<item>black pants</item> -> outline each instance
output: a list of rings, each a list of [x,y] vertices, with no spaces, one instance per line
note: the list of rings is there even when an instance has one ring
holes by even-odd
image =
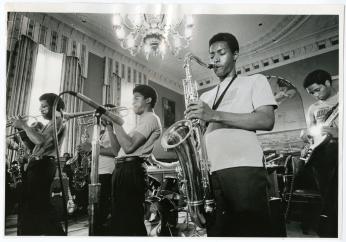
[[[253,237],[270,236],[269,208],[267,194],[267,183],[266,170],[262,167],[236,167],[220,170],[212,173],[211,179],[212,187],[216,204],[216,212],[211,216],[207,217],[207,235],[221,237]]]
[[[319,233],[321,237],[338,237],[338,142],[330,142],[318,148],[313,155],[310,160],[316,182],[318,186],[321,195],[322,201],[322,214],[327,216],[322,223]]]
[[[147,187],[147,175],[146,170],[140,158],[132,161],[126,161],[122,163],[117,163],[112,177],[112,218],[110,232],[111,235],[124,236],[146,236],[147,232],[144,223],[144,206],[145,194]]]
[[[111,211],[111,190],[112,178],[112,174],[100,174],[99,177],[99,181],[101,185],[100,191],[99,210],[97,218],[97,224],[96,235],[107,235],[107,230],[106,226],[107,218]]]
[[[50,201],[50,187],[55,175],[56,167],[54,159],[46,158],[40,160],[34,160],[30,162],[24,175],[23,192],[19,205],[18,220],[18,235],[64,235],[64,233],[61,224],[58,222],[56,212]]]

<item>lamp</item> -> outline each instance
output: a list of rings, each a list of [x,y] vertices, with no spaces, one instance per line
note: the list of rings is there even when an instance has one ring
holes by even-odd
[[[115,31],[117,37],[120,41],[121,47],[130,51],[131,55],[134,56],[142,51],[148,60],[150,55],[155,56],[160,55],[163,60],[168,48],[173,55],[177,55],[182,48],[186,48],[189,44],[192,38],[193,20],[192,15],[185,16],[173,23],[173,17],[167,14],[135,14],[129,15],[129,14],[122,16],[116,13],[113,17],[113,28]],[[184,30],[184,34],[180,33]]]

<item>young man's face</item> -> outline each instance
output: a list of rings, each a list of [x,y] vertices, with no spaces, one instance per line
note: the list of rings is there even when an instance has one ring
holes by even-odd
[[[143,113],[145,111],[145,107],[148,105],[150,105],[150,100],[149,98],[145,99],[143,95],[137,92],[136,91],[133,95],[133,101],[132,103],[134,112],[139,115]]]
[[[50,120],[52,116],[52,112],[50,107],[47,101],[45,100],[41,100],[40,103],[40,111],[41,113],[43,118],[46,119]]]
[[[330,95],[330,87],[329,82],[326,81],[326,85],[314,83],[306,88],[307,92],[313,96],[318,100],[326,100]]]
[[[226,41],[219,41],[214,43],[210,46],[209,51],[210,62],[216,65],[214,68],[215,73],[219,78],[223,80],[235,67],[235,65],[236,55],[233,54]]]

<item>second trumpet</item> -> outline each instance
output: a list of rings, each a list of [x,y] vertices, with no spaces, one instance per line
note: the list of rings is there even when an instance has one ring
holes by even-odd
[[[75,118],[78,118],[78,122],[81,124],[83,124],[87,121],[82,121],[82,119],[86,119],[90,118],[92,119],[95,113],[95,110],[90,110],[92,111],[87,111],[72,113],[62,112],[63,119],[67,121],[68,120]],[[107,108],[107,110],[112,112],[116,115],[122,117],[124,117],[128,115],[129,108],[128,110],[128,108],[119,106],[120,107]],[[88,122],[89,124],[89,121]]]

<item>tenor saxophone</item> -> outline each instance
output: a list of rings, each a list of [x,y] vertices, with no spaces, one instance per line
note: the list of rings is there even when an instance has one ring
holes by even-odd
[[[215,203],[212,196],[209,178],[209,165],[202,131],[201,120],[197,119],[190,120],[184,119],[175,123],[166,130],[163,135],[161,141],[162,147],[166,150],[174,150],[178,157],[182,170],[184,187],[187,198],[188,209],[192,220],[196,225],[202,228],[206,227],[206,214],[214,211]],[[185,105],[186,109],[190,103],[198,100],[197,84],[192,79],[190,68],[191,60],[195,60],[200,65],[207,68],[212,68],[212,65],[207,65],[198,58],[190,53],[185,56],[184,62],[184,66],[186,77],[183,82]]]

